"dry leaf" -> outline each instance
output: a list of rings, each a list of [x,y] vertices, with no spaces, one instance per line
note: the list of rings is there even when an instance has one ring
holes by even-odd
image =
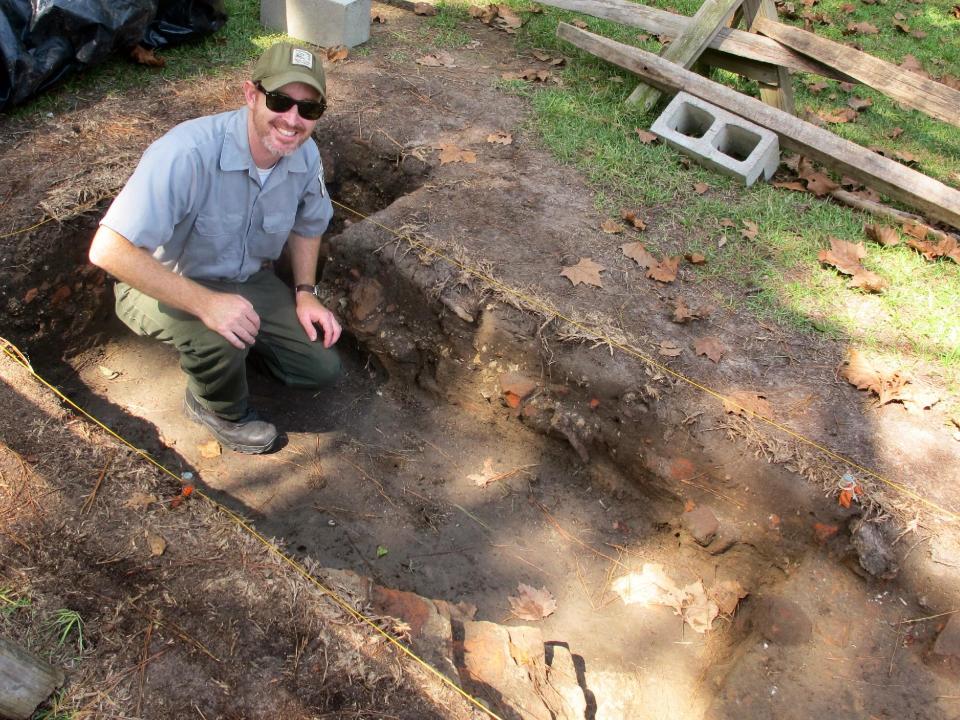
[[[414,14],[422,16],[433,16],[438,14],[438,9],[432,4],[424,2],[416,2],[414,5]]]
[[[494,481],[501,473],[496,472],[493,468],[492,458],[489,457],[484,460],[482,470],[478,473],[468,475],[467,479],[472,481],[477,487],[486,487],[489,483]]]
[[[145,536],[151,555],[155,557],[162,555],[165,551],[167,544],[164,538],[158,534],[154,533],[150,531],[146,531]]]
[[[843,33],[844,35],[861,34],[869,35],[878,34],[879,32],[878,27],[866,22],[859,23],[849,23]]]
[[[598,287],[602,287],[602,282],[600,276],[600,272],[604,271],[605,267],[594,262],[589,258],[580,258],[580,260],[575,266],[565,267],[560,273],[560,275],[568,278],[575,286],[582,283]]]
[[[600,228],[604,233],[611,234],[618,234],[624,232],[624,227],[612,219],[606,219],[600,224]]]
[[[699,183],[695,183],[693,187],[695,192],[700,195],[704,194],[709,190],[710,186],[706,183],[702,182],[697,182]]]
[[[764,396],[751,391],[734,391],[727,396],[723,401],[724,410],[728,413],[745,416],[751,413],[766,418],[773,418],[772,408]]]
[[[496,132],[489,134],[486,139],[487,143],[496,144],[509,145],[513,143],[513,139],[511,134],[504,131],[496,131]]]
[[[927,33],[921,30],[915,30],[910,33],[912,37],[917,38],[915,39],[921,40],[927,37]]]
[[[646,144],[650,144],[658,140],[660,138],[656,134],[647,131],[640,128],[636,128],[635,131],[641,143]]]
[[[854,96],[849,99],[847,103],[849,107],[858,112],[872,106],[872,100],[868,98],[861,98],[857,96]]]
[[[693,252],[695,253],[689,253],[684,256],[687,261],[694,265],[700,265],[706,263],[706,257],[699,253]]]
[[[646,277],[660,282],[667,283],[673,282],[676,278],[681,259],[680,255],[671,257],[664,257],[664,259],[652,266],[647,270]]]
[[[497,6],[497,16],[493,21],[492,25],[512,34],[517,29],[521,27],[523,23],[522,19],[519,15],[506,5],[501,4]]]
[[[199,444],[198,447],[201,457],[208,459],[218,458],[222,453],[221,445],[215,440],[209,440],[209,441]]]
[[[682,616],[685,622],[698,632],[706,632],[719,612],[718,604],[708,597],[701,581],[697,580],[681,589],[664,571],[660,564],[645,563],[641,573],[631,573],[615,580],[611,585],[611,589],[620,596],[625,604],[664,605],[673,608],[675,613]]]
[[[345,60],[349,54],[349,49],[341,44],[330,48],[327,51],[327,58],[329,62],[334,63]]]
[[[855,110],[848,107],[831,113],[823,112],[819,112],[818,116],[826,122],[834,124],[841,124],[851,122],[855,120],[859,117],[859,113]]]
[[[709,596],[716,604],[721,615],[729,616],[733,614],[740,600],[746,597],[749,593],[737,580],[728,580],[717,584],[708,591]]]
[[[830,237],[831,250],[821,250],[818,254],[818,261],[833,266],[842,273],[853,276],[847,286],[860,288],[870,292],[878,292],[884,289],[888,285],[887,281],[874,273],[863,268],[861,261],[866,255],[866,250],[862,242],[856,244]]]
[[[899,67],[906,70],[929,77],[929,74],[924,70],[923,66],[917,58],[910,54],[904,55],[904,57]]]
[[[736,227],[736,223],[732,219],[728,218],[723,218],[718,222],[721,227],[729,228]],[[753,228],[756,228],[755,224]]]
[[[631,224],[636,229],[641,231],[646,229],[646,224],[639,216],[638,210],[621,209],[621,218]]]
[[[637,264],[646,269],[658,264],[656,258],[650,253],[646,249],[642,243],[638,242],[623,244],[620,248],[625,256],[635,261]]]
[[[520,582],[518,586],[518,597],[509,596],[508,598],[513,615],[520,619],[532,621],[538,621],[554,613],[557,608],[557,602],[551,593],[544,587],[537,589]]]
[[[387,21],[386,17],[378,12],[375,12],[371,17],[371,23],[381,24],[385,24]]]
[[[887,133],[887,137],[892,138],[890,139],[895,139],[901,136],[904,132],[903,128],[897,126]]]
[[[822,197],[839,188],[838,184],[834,182],[824,173],[811,173],[806,177],[807,189],[818,197]]]
[[[697,319],[698,315],[687,306],[683,298],[678,298],[675,305],[674,311],[671,318],[672,322],[683,324],[690,320]]]
[[[908,24],[907,24],[900,19],[895,19],[892,24],[896,29],[905,34],[910,33],[911,29]]]
[[[807,189],[803,183],[799,181],[790,181],[786,182],[776,181],[772,183],[772,187],[794,191],[806,192]]]
[[[135,509],[141,509],[159,501],[157,496],[152,494],[141,492],[135,492],[130,495],[124,503],[124,507]]]
[[[135,63],[151,67],[165,67],[166,61],[162,58],[156,56],[154,49],[149,49],[141,45],[137,45],[131,51],[131,58]]]
[[[921,240],[911,235],[907,240],[907,244],[914,249],[920,252],[927,260],[931,261],[941,257],[948,257],[960,265],[960,248],[956,239],[952,237],[946,237],[936,243]]]
[[[577,19],[572,21],[572,25],[580,29],[587,29],[588,27],[587,23],[581,20]]]
[[[878,396],[881,405],[903,399],[906,387],[910,381],[906,375],[898,370],[893,370],[878,361],[869,358],[855,349],[849,349],[847,363],[842,372],[844,378],[860,390],[869,390]]]
[[[820,81],[821,82],[812,82],[807,85],[808,90],[814,94],[818,94],[825,89],[829,87],[828,83]]]
[[[663,341],[658,348],[659,354],[669,357],[676,357],[680,355],[682,351],[680,347],[670,341]]]
[[[726,348],[721,344],[718,338],[711,336],[697,339],[694,343],[694,349],[696,354],[705,356],[717,364],[726,352]]]
[[[441,165],[452,163],[461,163],[472,164],[476,163],[476,154],[471,151],[459,148],[452,144],[446,143],[434,146],[441,151],[439,158]]]
[[[484,23],[489,25],[497,15],[497,6],[495,5],[481,6],[470,6],[468,9],[468,13],[473,17],[479,19]]]
[[[885,246],[893,246],[898,245],[901,241],[900,236],[896,229],[891,227],[875,224],[867,224],[863,227],[867,237]]]
[[[743,223],[744,228],[741,231],[741,235],[744,239],[751,240],[756,239],[759,229],[757,224],[748,220],[744,220]]]
[[[441,51],[434,54],[429,54],[417,59],[415,63],[429,67],[442,67],[453,68],[457,67],[454,57],[449,53],[445,51]]]

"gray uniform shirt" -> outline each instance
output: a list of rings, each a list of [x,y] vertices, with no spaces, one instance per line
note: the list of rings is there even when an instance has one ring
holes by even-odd
[[[238,110],[188,121],[175,127],[148,148],[130,179],[100,222],[138,246],[150,250],[155,258],[175,272],[194,279],[245,281],[267,261],[278,257],[291,232],[306,237],[319,237],[325,231],[334,212],[322,180],[323,172],[317,147],[311,140],[276,164],[262,188],[250,151],[247,133],[247,107]]]

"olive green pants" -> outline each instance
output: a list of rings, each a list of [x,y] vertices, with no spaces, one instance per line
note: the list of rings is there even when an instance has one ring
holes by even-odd
[[[115,287],[117,313],[121,320],[138,335],[150,337],[173,346],[180,352],[180,366],[188,377],[188,387],[205,407],[226,419],[239,419],[247,412],[249,395],[246,372],[246,358],[251,348],[237,349],[219,334],[207,328],[197,317],[159,302],[124,283],[118,282]],[[243,283],[215,281],[197,281],[213,290],[241,295],[251,303],[260,318],[260,327],[253,350],[267,371],[282,383],[293,387],[316,388],[334,381],[340,372],[340,362],[337,351],[322,347],[323,332],[318,328],[319,339],[314,343],[308,339],[296,316],[293,292],[270,270],[261,270]]]

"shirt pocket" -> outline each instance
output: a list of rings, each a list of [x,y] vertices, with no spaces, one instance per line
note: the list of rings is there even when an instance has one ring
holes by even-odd
[[[198,214],[179,264],[182,273],[190,277],[207,278],[224,278],[233,277],[237,272],[242,255],[244,215],[240,213]]]
[[[290,235],[296,219],[297,205],[291,201],[281,201],[264,209],[262,223],[260,228],[254,228],[249,243],[252,256],[260,260],[274,260],[279,256]]]

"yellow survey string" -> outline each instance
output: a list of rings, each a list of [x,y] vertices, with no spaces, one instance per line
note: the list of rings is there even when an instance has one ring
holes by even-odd
[[[489,717],[498,720],[503,719],[438,670],[417,655],[413,651],[377,625],[374,621],[358,611],[331,589],[325,586],[299,562],[289,556],[257,531],[244,519],[218,502],[198,488],[193,491],[221,512],[261,543],[270,552],[311,583],[323,594],[351,616],[372,628],[395,647],[444,683]],[[148,453],[134,445],[74,402],[35,371],[24,353],[12,343],[0,336],[0,345],[7,356],[26,369],[32,376],[69,406],[139,455],[162,472],[182,483],[182,479]]]
[[[657,361],[631,345],[616,340],[597,328],[593,328],[565,315],[555,308],[514,288],[479,270],[463,263],[435,248],[407,234],[401,233],[356,210],[333,199],[332,203],[341,208],[434,256],[438,257],[505,294],[513,297],[549,316],[555,317],[613,347],[644,362],[653,367],[727,404],[735,407],[804,444],[882,483],[896,491],[955,521],[960,519],[960,515],[933,502],[903,485],[884,476],[772,419],[756,413],[717,391]]]

